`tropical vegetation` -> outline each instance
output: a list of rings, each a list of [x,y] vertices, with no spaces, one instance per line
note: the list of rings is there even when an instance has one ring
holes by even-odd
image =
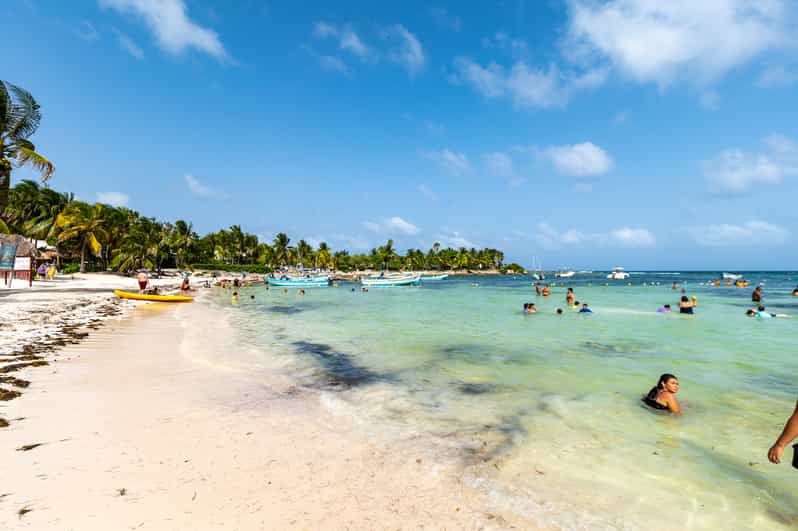
[[[470,270],[503,269],[503,253],[495,249],[442,248],[437,242],[427,251],[412,248],[400,255],[392,239],[364,254],[351,254],[346,250],[332,250],[325,241],[316,245],[301,239],[294,243],[285,233],[279,233],[270,241],[264,242],[238,225],[200,236],[188,221],[163,222],[124,207],[79,201],[71,194],[57,192],[34,181],[25,180],[10,189],[8,206],[0,213],[0,218],[12,232],[54,245],[67,262],[75,261],[82,273],[88,270],[111,270],[125,272],[140,269],[158,270],[169,267],[189,269],[194,267],[259,271],[265,271],[286,266],[347,271],[371,269],[404,270],[434,269],[439,270],[465,269]]]

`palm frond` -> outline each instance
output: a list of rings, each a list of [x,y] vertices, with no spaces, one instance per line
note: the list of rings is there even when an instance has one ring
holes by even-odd
[[[11,97],[4,81],[0,80],[0,131],[5,131],[6,127],[10,120],[9,114],[11,109],[12,102],[11,101]]]
[[[30,136],[38,129],[41,119],[40,107],[33,96],[25,90],[7,82],[7,86],[13,96],[11,108],[9,113],[11,117],[8,128],[9,136],[13,138],[26,138]]]
[[[14,155],[19,165],[22,166],[28,163],[41,173],[41,178],[42,182],[46,182],[52,175],[55,171],[55,165],[43,156],[32,150],[22,146],[17,146]]]
[[[99,256],[102,248],[94,233],[90,233],[86,235],[87,237],[87,241],[89,248],[94,255],[95,256]]]
[[[0,234],[11,234],[11,232],[9,228],[5,222],[1,219],[0,220]]]

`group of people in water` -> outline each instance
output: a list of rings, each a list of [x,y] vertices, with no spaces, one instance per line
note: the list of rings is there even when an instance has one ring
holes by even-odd
[[[592,313],[592,311],[587,303],[582,303],[580,307],[580,301],[575,300],[575,296],[573,288],[568,287],[566,294],[566,303],[567,307],[579,313]],[[535,287],[537,295],[547,297],[551,295],[551,292],[547,284],[542,286],[538,283]],[[523,303],[523,314],[533,314],[538,312],[537,307],[535,303]],[[561,308],[556,308],[556,315],[563,315],[563,309]]]

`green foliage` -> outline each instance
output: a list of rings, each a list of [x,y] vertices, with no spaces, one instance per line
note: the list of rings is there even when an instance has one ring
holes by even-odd
[[[231,272],[244,272],[256,274],[269,274],[274,270],[270,267],[256,264],[235,264],[213,263],[208,263],[204,264],[193,264],[189,267],[193,270],[222,271]]]
[[[526,270],[524,267],[516,263],[510,263],[499,271],[503,274],[524,274]]]

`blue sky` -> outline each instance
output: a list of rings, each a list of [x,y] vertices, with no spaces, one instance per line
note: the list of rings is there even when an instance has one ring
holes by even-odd
[[[795,203],[798,174],[798,5],[787,0],[718,0],[657,2],[649,0],[564,0],[473,2],[310,2],[177,0],[7,0],[0,5],[6,51],[0,78],[29,89],[43,106],[44,123],[32,140],[59,166],[51,185],[84,198],[122,204],[163,220],[190,219],[201,233],[236,223],[268,240],[277,232],[359,252],[393,238],[400,248],[442,245],[490,246],[529,266],[534,256],[544,267],[696,269],[796,269],[798,225]],[[13,181],[33,175],[18,170]]]

